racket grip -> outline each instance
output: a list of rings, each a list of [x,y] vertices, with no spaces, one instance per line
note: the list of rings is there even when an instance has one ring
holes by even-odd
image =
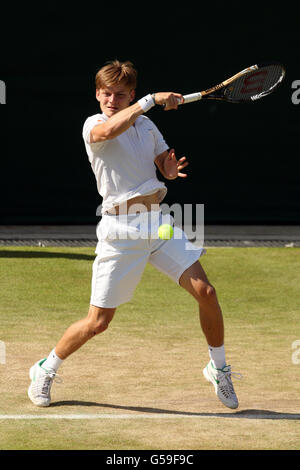
[[[185,104],[200,100],[202,97],[202,96],[201,92],[196,92],[198,93],[194,93],[186,95],[183,96],[184,100],[184,103],[182,104]],[[180,102],[179,104],[181,104]]]

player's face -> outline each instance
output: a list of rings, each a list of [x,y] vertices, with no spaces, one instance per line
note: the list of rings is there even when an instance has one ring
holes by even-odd
[[[96,90],[96,97],[100,104],[101,109],[103,113],[110,117],[120,111],[128,107],[134,98],[135,94],[134,90],[131,90],[127,87],[123,85],[116,85],[113,86]]]

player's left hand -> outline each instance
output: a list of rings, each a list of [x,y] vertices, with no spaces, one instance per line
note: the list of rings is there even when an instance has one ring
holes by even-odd
[[[185,168],[188,164],[188,163],[185,156],[177,160],[176,158],[175,151],[174,149],[171,149],[168,154],[169,155],[165,158],[164,165],[164,169],[168,179],[175,179],[178,177],[183,177],[183,178],[187,177],[187,173],[182,173],[181,170]]]

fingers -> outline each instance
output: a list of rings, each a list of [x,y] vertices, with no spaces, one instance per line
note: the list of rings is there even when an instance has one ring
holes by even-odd
[[[187,162],[182,165],[180,165],[177,167],[179,171],[183,169],[187,166],[188,166],[189,163]]]
[[[186,157],[184,156],[177,160],[176,158],[175,151],[174,149],[170,149],[167,159],[170,163],[172,166],[172,175],[174,172],[174,176],[176,172],[176,175],[174,179],[177,177],[181,177],[186,178],[188,175],[180,171],[190,164],[186,161]]]
[[[177,109],[179,104],[182,104],[184,101],[183,95],[179,93],[171,92],[157,92],[159,93],[155,93],[155,100],[156,104],[161,105],[163,106],[165,110]]]
[[[178,105],[183,103],[184,100],[182,95],[178,93],[170,93],[166,100],[164,109],[167,111],[173,109],[178,109]]]
[[[175,96],[177,101],[177,105],[185,103],[184,102],[184,98],[182,94],[178,93],[174,93],[174,97]]]
[[[173,149],[172,148],[169,152],[168,157],[170,159],[176,160],[175,150]]]
[[[178,170],[180,170],[186,167],[186,166],[190,163],[186,161],[186,157],[181,157],[178,161],[176,158],[175,150],[173,149],[172,148],[169,152],[168,157],[170,160],[174,160],[177,162],[177,166]]]
[[[180,158],[177,162],[177,166],[179,170],[184,168],[190,163],[186,161],[186,157],[184,157]]]
[[[189,162],[186,161],[186,157],[183,157],[179,159],[177,164],[178,176],[179,177],[186,178],[188,175],[184,173],[181,172],[181,170],[185,168],[185,167],[189,165]]]
[[[180,170],[181,170],[187,166],[188,164],[188,162],[187,162],[183,165],[178,166],[178,176],[180,177],[184,177],[185,179],[188,175],[184,173],[181,172]]]

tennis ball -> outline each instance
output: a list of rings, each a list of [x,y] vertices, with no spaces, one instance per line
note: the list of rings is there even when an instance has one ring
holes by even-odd
[[[168,224],[164,224],[160,226],[158,230],[158,235],[160,239],[167,240],[171,239],[173,236],[174,231],[172,226]]]

